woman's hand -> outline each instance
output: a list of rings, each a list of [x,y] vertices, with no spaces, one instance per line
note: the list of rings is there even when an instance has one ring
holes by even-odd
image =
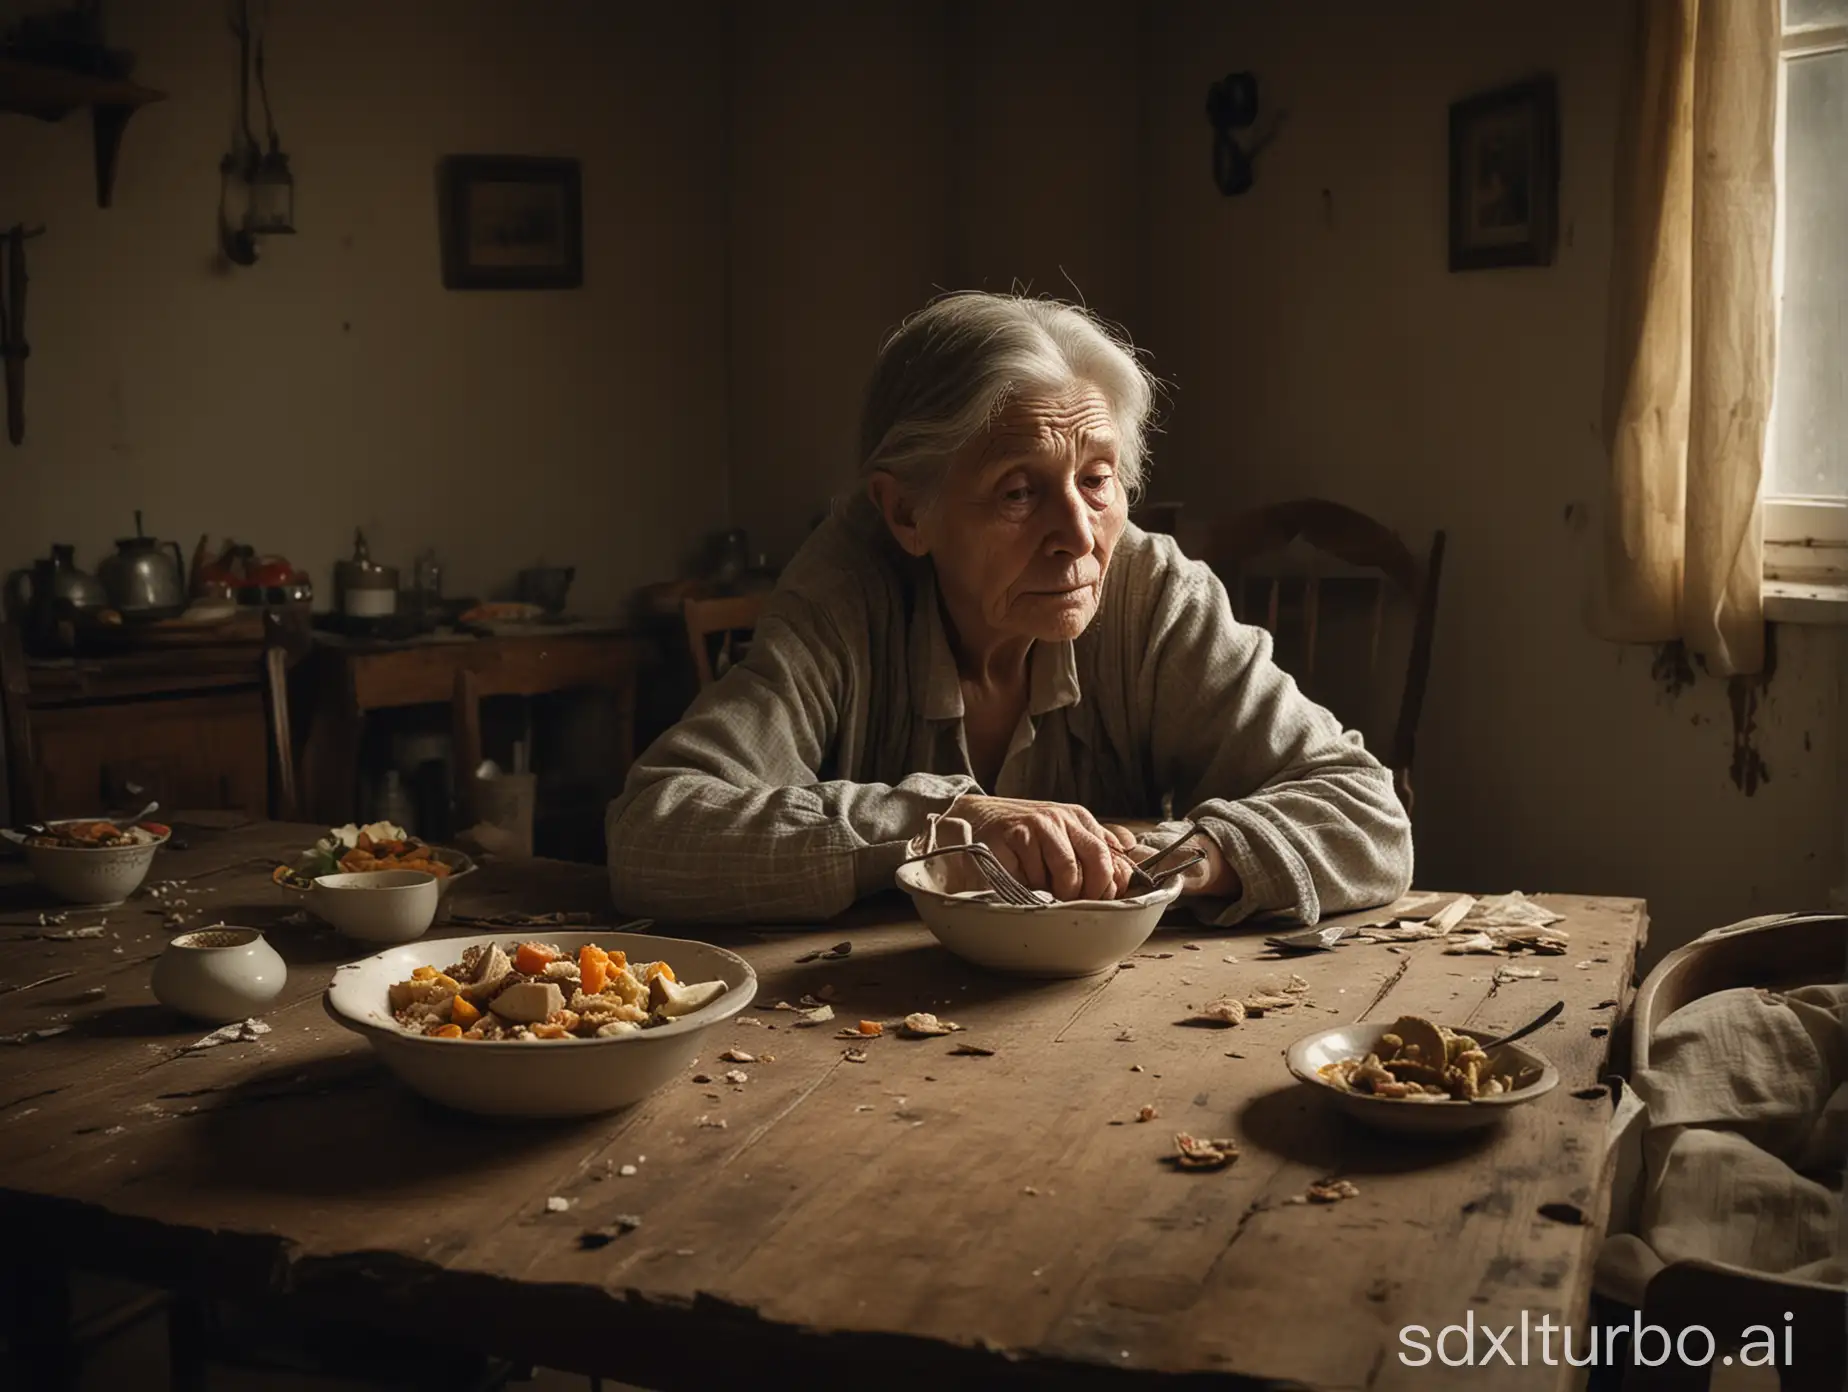
[[[1198,831],[1166,854],[1157,870],[1179,863],[1198,848],[1206,857],[1179,873],[1183,894],[1234,899],[1242,893],[1242,883],[1236,871],[1225,858],[1214,838],[1205,831]],[[1131,843],[1126,855],[1139,864],[1163,847]],[[1114,824],[1105,824],[1105,831],[1120,843],[1134,842],[1134,833]]]
[[[970,794],[957,798],[945,815],[969,822],[974,840],[987,846],[1008,870],[1031,888],[1047,890],[1060,900],[1119,898],[1130,887],[1134,836],[1121,828],[1106,829],[1089,810],[1073,804],[1012,799]]]

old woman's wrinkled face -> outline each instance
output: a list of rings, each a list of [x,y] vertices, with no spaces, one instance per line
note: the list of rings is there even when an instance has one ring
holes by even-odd
[[[968,443],[951,462],[934,505],[923,513],[910,537],[894,527],[907,550],[933,558],[941,591],[962,643],[984,645],[1019,638],[1054,641],[1077,638],[1094,618],[1111,554],[1127,520],[1127,499],[1119,475],[1119,440],[1105,395],[1094,387],[1082,386],[1060,395],[1024,395],[1009,402],[988,430]]]

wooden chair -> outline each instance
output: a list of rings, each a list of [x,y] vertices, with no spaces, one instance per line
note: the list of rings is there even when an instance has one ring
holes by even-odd
[[[683,613],[692,660],[702,689],[711,685],[724,670],[741,656],[769,598],[767,591],[739,596],[708,599],[686,599],[683,603]]]
[[[1640,1318],[1644,1324],[1662,1327],[1673,1342],[1682,1330],[1699,1326],[1719,1338],[1758,1324],[1780,1332],[1790,1311],[1798,1365],[1778,1370],[1783,1392],[1836,1391],[1848,1385],[1848,1289],[1759,1272],[1722,1263],[1689,1260],[1671,1263],[1649,1281]],[[1749,986],[1783,989],[1848,980],[1848,916],[1819,913],[1777,915],[1747,920],[1706,941],[1694,942],[1667,955],[1647,976],[1636,997],[1631,1058],[1633,1075],[1649,1068],[1652,1037],[1661,1023],[1685,1004],[1718,991]],[[1688,1392],[1709,1387],[1708,1367],[1682,1367],[1673,1359],[1657,1368],[1632,1367],[1623,1386],[1651,1392]],[[1705,1340],[1691,1339],[1690,1351],[1704,1350]]]
[[[1305,499],[1263,508],[1214,523],[1178,529],[1181,545],[1208,563],[1227,585],[1237,617],[1272,632],[1275,658],[1310,697],[1334,710],[1351,728],[1360,728],[1392,774],[1408,814],[1412,809],[1415,744],[1428,678],[1446,534],[1437,530],[1422,564],[1395,533],[1372,518],[1331,500]],[[1410,612],[1403,664],[1388,667],[1389,610],[1399,608]]]

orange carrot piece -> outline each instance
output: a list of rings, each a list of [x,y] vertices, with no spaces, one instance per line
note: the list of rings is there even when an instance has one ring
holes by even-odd
[[[857,1027],[859,1034],[866,1036],[879,1036],[883,1034],[883,1024],[877,1021],[861,1020]]]
[[[462,1033],[462,1027],[452,1022],[441,1026],[433,1032],[436,1037],[443,1038],[459,1038]]]
[[[481,1011],[468,1000],[458,995],[452,999],[451,1010],[451,1022],[466,1028],[480,1019]]]
[[[651,981],[656,976],[663,976],[670,981],[677,981],[678,979],[670,965],[664,961],[651,964],[646,973],[647,979]]]
[[[514,965],[517,971],[526,975],[541,975],[547,964],[555,959],[555,954],[538,943],[521,943],[516,952]]]
[[[579,951],[580,988],[587,994],[594,995],[602,991],[608,977],[609,955],[593,944],[586,944]]]

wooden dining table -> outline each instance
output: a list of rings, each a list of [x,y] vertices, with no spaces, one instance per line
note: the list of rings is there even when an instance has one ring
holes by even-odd
[[[18,861],[0,869],[0,1213],[8,1255],[47,1283],[66,1265],[216,1297],[282,1292],[301,1309],[650,1388],[774,1385],[913,1387],[1568,1387],[1577,1374],[1557,1358],[1504,1368],[1417,1361],[1448,1324],[1480,1330],[1582,1324],[1608,1203],[1609,1061],[1648,920],[1640,901],[1544,893],[1571,939],[1563,957],[1454,956],[1440,942],[1358,943],[1288,958],[1264,945],[1265,927],[1205,928],[1181,910],[1112,971],[1078,981],[1003,978],[951,957],[895,895],[827,923],[745,928],[654,927],[738,950],[760,975],[754,1006],[714,1031],[688,1073],[624,1112],[573,1121],[507,1122],[451,1113],[412,1094],[322,1008],[331,972],[368,951],[309,921],[268,870],[312,843],[320,828],[262,823],[217,832],[176,829],[186,848],[161,851],[141,898],[56,919]],[[1474,1135],[1421,1139],[1361,1130],[1285,1069],[1286,1046],[1329,1024],[1424,1014],[1453,1025],[1512,1027],[1558,999],[1565,1010],[1530,1040],[1564,1075],[1555,1091]],[[148,983],[178,897],[192,923],[261,927],[289,964],[289,981],[252,1040],[188,1051],[209,1030],[158,1005]],[[457,884],[446,914],[583,913],[616,927],[602,867],[533,860],[487,865]],[[964,1027],[950,1036],[843,1041],[775,1006],[826,1000],[844,1024],[928,1011]],[[1297,1004],[1218,1029],[1184,1023],[1204,1001],[1287,983],[1304,980]],[[1174,1166],[1179,1133],[1235,1140],[1239,1158],[1217,1171]],[[510,942],[546,931],[440,923],[429,932],[430,962],[444,965],[446,938],[497,930]],[[1333,1202],[1303,1201],[1315,1183],[1337,1178],[1355,1191]]]

